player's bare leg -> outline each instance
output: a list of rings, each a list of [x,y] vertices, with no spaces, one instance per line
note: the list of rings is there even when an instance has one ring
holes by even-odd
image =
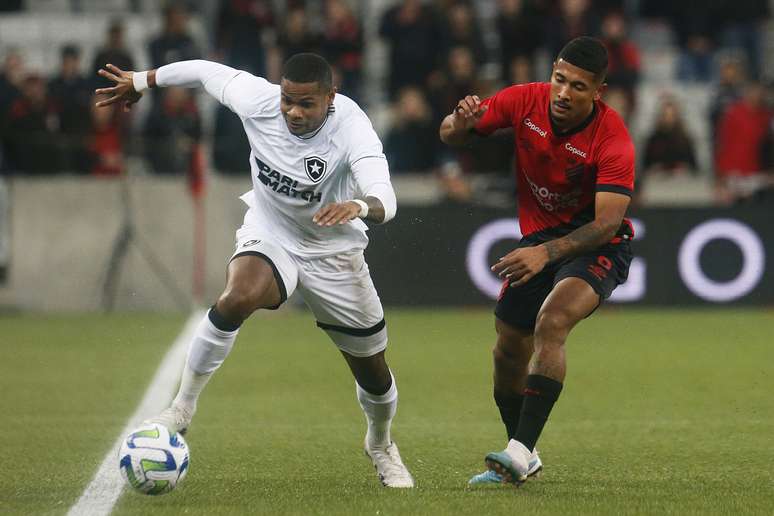
[[[410,488],[414,486],[414,480],[403,463],[396,444],[392,440],[390,434],[391,423],[397,408],[398,395],[395,380],[386,362],[383,350],[369,357],[356,357],[342,351],[342,354],[347,362],[356,381],[357,398],[365,414],[368,426],[364,444],[365,453],[371,460],[383,485],[398,488]]]
[[[517,428],[530,361],[534,350],[533,335],[531,331],[514,327],[495,317],[495,327],[497,334],[497,340],[493,350],[493,358],[494,366],[493,370],[494,398],[498,407],[507,432],[508,439],[514,436]]]
[[[569,333],[578,322],[589,315],[599,305],[599,296],[587,282],[579,278],[569,277],[560,281],[546,298],[537,317],[534,338],[534,351],[527,375],[524,402],[516,434],[503,452],[491,453],[486,458],[487,467],[502,476],[505,482],[520,483],[526,479],[530,457],[551,410],[561,391],[566,372],[565,342]]]
[[[202,320],[191,343],[182,376],[179,390],[170,407],[149,421],[164,424],[170,431],[185,433],[195,412],[199,396],[211,377],[224,361],[232,348],[242,322],[257,309],[277,306],[281,301],[280,290],[271,267],[267,261],[260,257],[252,255],[241,255],[232,260],[228,265],[226,287],[216,303]]]
[[[494,372],[493,376],[494,390],[494,398],[507,432],[507,441],[515,436],[522,407],[529,364],[534,350],[533,334],[530,330],[517,328],[508,324],[496,317],[495,324],[497,339],[493,351]],[[473,476],[468,482],[469,485],[490,484],[503,482],[502,476],[491,469]],[[543,466],[538,454],[535,450],[530,457],[528,476],[534,477],[539,475]]]

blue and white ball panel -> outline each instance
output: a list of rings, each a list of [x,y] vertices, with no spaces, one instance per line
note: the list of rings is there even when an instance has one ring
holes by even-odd
[[[128,435],[122,444],[119,453],[119,466],[122,476],[133,489],[144,494],[163,494],[172,490],[186,475],[189,463],[188,447],[183,438],[178,433],[170,436],[168,430],[163,425],[155,424],[148,424],[138,428]]]

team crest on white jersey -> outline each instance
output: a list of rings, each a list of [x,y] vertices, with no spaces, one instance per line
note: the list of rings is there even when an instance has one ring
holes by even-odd
[[[324,160],[316,156],[313,156],[304,158],[305,169],[308,176],[314,183],[320,182],[324,176],[327,170],[327,162]]]

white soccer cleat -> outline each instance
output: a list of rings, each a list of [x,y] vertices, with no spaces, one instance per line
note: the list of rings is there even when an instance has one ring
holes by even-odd
[[[155,423],[163,425],[168,429],[171,435],[178,433],[184,435],[190,425],[194,412],[195,411],[181,405],[174,403],[158,415],[143,422],[149,424]]]
[[[493,470],[488,469],[482,473],[475,475],[468,480],[468,485],[473,486],[487,484],[499,484],[504,483],[503,476]],[[531,454],[528,465],[527,478],[530,479],[539,477],[543,469],[543,465],[538,453],[537,448]]]
[[[397,445],[393,442],[383,448],[379,447],[369,448],[367,441],[364,448],[365,453],[371,460],[383,485],[387,487],[398,488],[414,488],[414,480],[404,464],[400,456]]]

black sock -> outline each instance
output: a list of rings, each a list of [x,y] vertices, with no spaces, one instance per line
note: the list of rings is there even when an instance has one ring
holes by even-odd
[[[516,434],[520,418],[524,396],[521,394],[502,394],[495,391],[494,398],[497,406],[500,412],[501,418],[506,428],[507,436],[508,440],[512,439]]]
[[[560,394],[563,384],[550,378],[540,375],[528,375],[527,380],[527,385],[524,391],[524,401],[516,434],[514,438],[532,452],[552,409]]]
[[[241,326],[241,322],[235,323],[228,320],[218,312],[214,304],[209,311],[208,316],[211,323],[218,329],[225,332],[231,332],[237,330]]]

